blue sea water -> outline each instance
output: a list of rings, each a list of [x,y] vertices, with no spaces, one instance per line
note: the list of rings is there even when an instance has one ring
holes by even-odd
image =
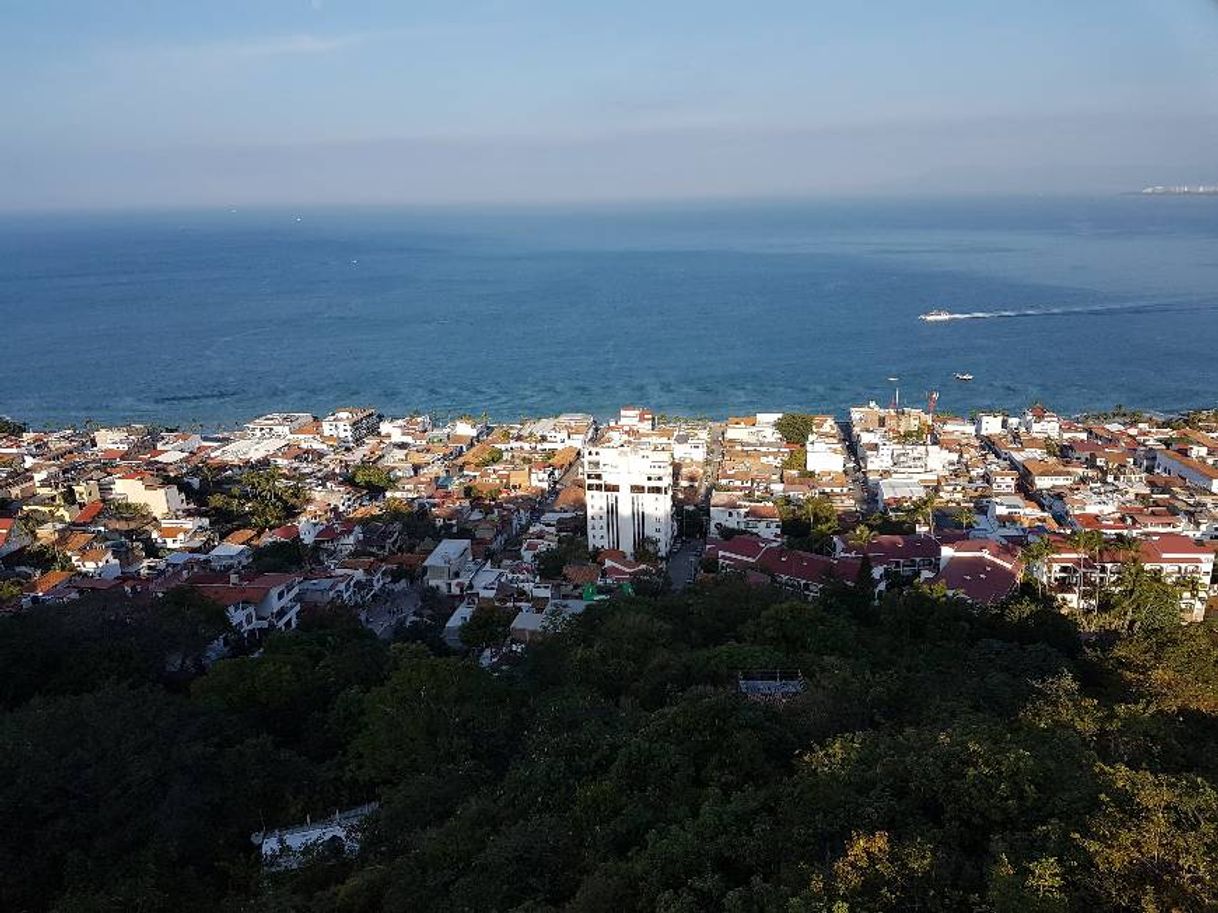
[[[9,216],[0,218],[0,412],[40,424],[127,420],[224,426],[275,408],[321,412],[342,404],[371,404],[388,413],[486,411],[501,420],[573,409],[609,415],[623,402],[640,402],[662,411],[719,416],[758,409],[842,410],[853,402],[890,399],[895,375],[908,402],[940,389],[940,409],[1019,408],[1036,399],[1068,412],[1121,405],[1163,410],[1218,405],[1218,198],[1132,198],[817,202],[580,209],[330,209]],[[918,313],[941,308],[956,312],[1028,312],[934,324],[917,321]],[[952,380],[956,371],[975,374],[971,385]]]

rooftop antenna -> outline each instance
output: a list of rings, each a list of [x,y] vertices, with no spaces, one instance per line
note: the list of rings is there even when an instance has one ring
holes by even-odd
[[[892,408],[899,410],[900,407],[898,377],[892,376],[887,379],[894,384],[894,396]]]

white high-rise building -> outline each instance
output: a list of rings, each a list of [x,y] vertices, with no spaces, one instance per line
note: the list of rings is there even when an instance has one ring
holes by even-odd
[[[585,452],[585,474],[588,541],[590,548],[620,549],[632,558],[643,539],[650,539],[661,556],[668,552],[674,536],[672,495],[673,479],[672,452],[635,444],[619,447],[590,447]]]

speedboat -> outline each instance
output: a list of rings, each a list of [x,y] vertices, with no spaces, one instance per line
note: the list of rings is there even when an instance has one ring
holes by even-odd
[[[933,310],[918,316],[920,320],[932,322],[950,320],[953,316],[950,311],[942,310]]]
[[[970,373],[961,373],[957,372],[954,376],[957,381],[968,382],[972,381],[975,377]]]

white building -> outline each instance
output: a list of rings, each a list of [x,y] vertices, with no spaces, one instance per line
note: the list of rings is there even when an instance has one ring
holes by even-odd
[[[1034,407],[1025,412],[1021,421],[1021,428],[1024,433],[1038,437],[1061,438],[1061,432],[1060,420],[1057,415],[1040,407]]]
[[[806,445],[806,470],[811,473],[844,473],[846,466],[846,458],[844,448],[839,441],[809,435]]]
[[[728,530],[735,530],[753,534],[768,541],[777,541],[782,538],[780,513],[774,503],[743,500],[731,493],[714,492],[710,507],[710,528],[714,536],[720,537]]]
[[[349,856],[358,851],[363,820],[378,807],[375,802],[335,814],[331,817],[289,828],[251,835],[254,844],[259,846],[264,867],[271,872],[297,869],[306,862],[310,853],[329,848],[340,855]]]
[[[898,477],[933,480],[959,459],[955,454],[936,445],[927,443],[903,443],[890,438],[882,432],[865,431],[860,436],[860,454],[864,470],[870,475],[887,474]]]
[[[425,442],[433,427],[430,415],[414,415],[408,417],[389,420],[382,420],[379,424],[379,431],[380,435],[389,439],[391,443],[400,444],[412,444]]]
[[[465,592],[468,588],[474,572],[471,541],[464,539],[443,539],[424,561],[424,579],[427,586],[449,595],[456,595]]]
[[[131,504],[145,506],[157,519],[172,516],[185,509],[186,503],[177,487],[154,478],[148,478],[135,473],[116,477],[113,481],[113,494],[115,498],[123,500]]]
[[[693,432],[682,430],[676,432],[673,436],[673,455],[674,461],[684,464],[700,464],[706,462],[708,449],[707,433],[705,431]]]
[[[325,417],[322,422],[322,437],[333,438],[342,443],[357,443],[377,432],[379,425],[379,418],[375,410],[367,408],[342,408]]]
[[[976,416],[975,425],[975,433],[978,437],[1002,434],[1005,428],[1006,416],[1000,413],[980,413]]]
[[[655,418],[653,413],[647,408],[635,406],[622,406],[619,411],[619,419],[618,424],[624,427],[631,427],[646,430],[653,430],[655,426]]]
[[[1191,485],[1211,493],[1218,493],[1218,468],[1202,461],[1171,450],[1159,450],[1156,455],[1156,468],[1159,473],[1176,476],[1183,479]]]
[[[270,413],[245,424],[244,428],[251,436],[260,438],[271,437],[287,437],[300,428],[313,421],[313,415],[306,413]]]
[[[592,447],[587,450],[585,461],[585,491],[589,547],[619,549],[632,557],[644,538],[653,540],[660,554],[667,554],[674,536],[672,493],[674,471],[672,452],[640,446],[619,447]]]

